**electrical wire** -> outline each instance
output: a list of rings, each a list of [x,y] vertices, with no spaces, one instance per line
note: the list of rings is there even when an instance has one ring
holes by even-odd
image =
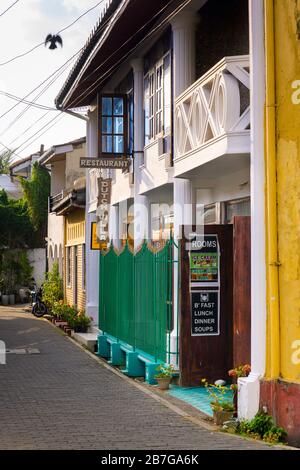
[[[11,141],[8,145],[10,146],[20,138],[24,135],[39,122],[47,115],[52,111],[48,111],[41,116],[28,127],[20,134]]]
[[[15,155],[21,159],[24,157],[22,157],[17,153],[13,150],[11,149],[2,142],[0,140],[0,145],[2,145],[2,147],[6,149],[6,150],[12,154],[12,156]]]
[[[15,4],[19,2],[19,0],[16,0],[15,2],[11,4],[8,8],[1,13],[0,12],[0,17],[4,16],[4,14],[10,10]]]
[[[0,95],[4,96],[15,101],[35,107],[39,109],[45,110],[49,110],[58,111],[57,108],[51,107],[33,102],[26,100],[23,99],[9,93],[2,91],[0,91]]]
[[[81,52],[82,48],[79,50],[71,57],[61,66],[52,73],[44,80],[32,90],[21,99],[25,99],[27,98],[33,93],[37,90],[58,72],[77,55]],[[7,115],[9,113],[19,105],[21,103],[17,103],[6,111],[1,115],[0,114],[0,119]]]
[[[36,102],[39,97],[43,95],[50,87],[65,71],[70,64],[68,64],[65,68],[60,71],[57,76],[54,77],[33,99],[33,102]],[[17,121],[22,118],[25,113],[30,109],[32,105],[28,104],[9,124],[4,130],[2,134],[6,133]]]
[[[102,3],[107,0],[101,0],[95,5],[87,10],[77,18],[71,23],[56,33],[56,35],[58,35],[70,28],[76,23],[83,17],[90,12],[96,8]],[[6,61],[0,63],[0,67],[8,64],[31,53],[32,52],[43,45],[45,45],[45,41],[42,42],[36,45],[27,51],[16,56]]]
[[[84,45],[83,47],[79,49],[76,53],[65,62],[62,66],[57,69],[50,75],[37,86],[26,95],[22,98],[24,100],[38,89],[52,77],[58,72],[74,58],[84,49]],[[104,22],[101,26],[97,32],[97,36],[98,34],[99,36],[106,27],[110,20],[110,18]],[[0,119],[5,116],[18,106],[21,103],[17,103],[6,111],[0,116]],[[46,89],[57,79],[55,78],[50,84],[46,86]]]
[[[174,0],[172,0],[166,5],[155,15],[138,30],[131,38],[126,41],[116,50],[103,62],[91,73],[82,81],[86,80],[97,71],[100,67],[112,57],[137,34],[150,22],[152,22],[155,17],[160,15]],[[103,80],[105,76],[121,62],[125,59],[122,57],[119,61],[101,76],[96,80],[82,93],[69,105],[69,110],[75,102],[83,95],[86,95],[86,92],[91,93],[99,84],[99,80]],[[20,151],[23,151],[42,135],[52,128],[56,123],[51,126],[47,129],[33,141],[29,143],[26,147],[22,148],[25,143],[26,143],[52,122],[56,120],[61,115],[57,115],[45,125],[29,138],[19,146],[16,150],[23,149]],[[163,23],[160,23],[157,27],[153,29],[137,44],[126,54],[126,58],[133,51],[150,35],[155,31],[161,27]],[[190,0],[187,0],[182,4],[173,12],[168,17],[164,19],[164,23],[177,14],[186,4],[190,3]],[[89,91],[91,88],[92,87],[92,91]]]
[[[38,131],[34,134],[28,139],[19,146],[16,150],[23,152],[27,148],[30,146],[43,135],[46,133],[59,122],[64,118],[66,117],[66,114],[62,114],[64,113],[57,115]],[[40,133],[41,130],[49,125],[50,123],[54,123],[51,126],[44,130],[44,132]],[[31,139],[37,135],[38,134],[39,134],[35,139],[31,141]],[[22,146],[26,143],[29,142],[25,147]],[[29,141],[30,139],[30,143]]]

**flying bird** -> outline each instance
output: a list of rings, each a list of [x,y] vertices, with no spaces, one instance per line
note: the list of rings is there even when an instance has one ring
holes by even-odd
[[[45,41],[45,45],[46,47],[49,42],[50,44],[49,49],[51,49],[52,50],[57,48],[57,43],[61,45],[61,47],[63,46],[63,42],[61,37],[60,35],[56,35],[48,34]]]

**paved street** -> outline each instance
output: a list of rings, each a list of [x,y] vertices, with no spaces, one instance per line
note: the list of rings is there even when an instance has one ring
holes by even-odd
[[[220,433],[211,432],[185,420],[174,412],[120,378],[95,361],[44,320],[35,319],[32,315],[23,313],[19,310],[0,307],[0,339],[5,341],[7,349],[12,350],[7,356],[7,365],[0,365],[0,449],[200,449],[269,449],[270,447],[260,443],[251,442]],[[15,349],[23,349],[23,354],[16,354]],[[40,353],[33,354],[37,348]]]

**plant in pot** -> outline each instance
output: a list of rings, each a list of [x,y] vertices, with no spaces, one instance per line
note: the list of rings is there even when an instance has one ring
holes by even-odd
[[[156,368],[156,369],[159,373],[154,376],[154,377],[157,381],[158,387],[160,390],[168,390],[171,382],[172,376],[174,370],[173,365],[161,365]]]
[[[82,310],[83,311],[79,311],[73,320],[73,327],[75,332],[82,333],[86,333],[91,323],[91,318],[86,316],[84,311]]]
[[[235,406],[232,397],[228,396],[231,390],[236,391],[231,387],[224,385],[217,385],[209,384],[206,379],[202,379],[202,384],[206,387],[210,400],[210,405],[213,412],[213,417],[215,425],[223,425],[224,422],[229,420],[233,418],[235,410]]]
[[[238,398],[237,392],[238,386],[237,387],[238,382],[238,378],[242,377],[246,377],[250,374],[251,370],[251,366],[248,364],[243,364],[245,365],[240,365],[228,371],[229,378],[230,376],[232,380],[232,384],[231,389],[235,392],[234,395],[234,404],[237,412],[238,404],[237,402]]]

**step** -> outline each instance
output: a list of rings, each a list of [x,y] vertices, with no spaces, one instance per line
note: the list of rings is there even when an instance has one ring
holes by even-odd
[[[95,333],[82,333],[72,332],[72,337],[82,345],[88,349],[89,351],[94,352],[97,344],[97,336],[99,336]]]

